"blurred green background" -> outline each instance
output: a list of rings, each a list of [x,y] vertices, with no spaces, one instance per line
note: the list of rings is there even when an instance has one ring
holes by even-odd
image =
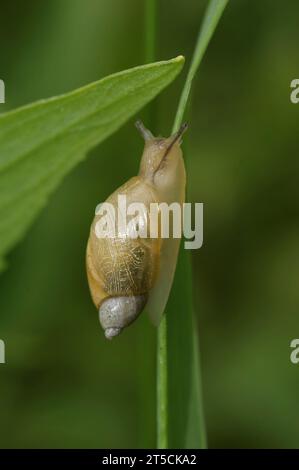
[[[290,102],[290,81],[299,77],[298,42],[299,2],[292,0],[283,3],[266,0],[244,0],[230,2],[207,52],[193,91],[190,125],[186,146],[191,201],[204,202],[204,247],[193,254],[195,303],[200,337],[204,397],[209,447],[299,447],[299,367],[290,362],[290,340],[299,337],[299,306],[298,107]],[[142,317],[118,339],[110,343],[105,340],[88,292],[84,262],[86,241],[95,206],[137,171],[142,145],[132,121],[98,148],[66,178],[24,239],[8,257],[9,267],[0,278],[0,338],[6,342],[7,365],[0,365],[0,447],[155,447],[155,331],[146,316]],[[1,1],[0,36],[0,78],[6,82],[6,105],[0,105],[0,112],[46,97],[62,93],[114,72],[144,63],[144,3],[137,0],[47,0]],[[159,4],[158,21],[157,60],[170,58],[182,53],[189,62],[206,2],[193,0],[182,2],[162,0]],[[156,130],[166,136],[171,127],[185,72],[155,100]]]

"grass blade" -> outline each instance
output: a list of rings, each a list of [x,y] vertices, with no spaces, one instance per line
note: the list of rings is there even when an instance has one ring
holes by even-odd
[[[168,359],[167,330],[166,315],[163,315],[161,322],[158,329],[157,348],[157,447],[160,449],[164,449],[168,448]]]
[[[158,402],[158,448],[206,448],[206,438],[201,391],[200,367],[198,353],[198,341],[192,302],[192,275],[190,254],[181,248],[173,287],[167,307],[167,311],[159,328],[158,339],[158,362],[160,366],[158,370],[159,397]],[[228,0],[211,0],[208,5],[197,41],[192,61],[180,99],[173,127],[173,133],[177,130],[181,124],[184,116],[193,80],[212,36]]]

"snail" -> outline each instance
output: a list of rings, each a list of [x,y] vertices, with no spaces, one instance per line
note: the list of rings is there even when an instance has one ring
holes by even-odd
[[[146,227],[147,235],[154,228],[159,232],[156,237],[141,237],[131,236],[129,232],[121,233],[119,227],[114,233],[104,237],[97,237],[97,225],[101,218],[97,211],[91,226],[86,255],[87,276],[92,299],[99,313],[99,319],[107,339],[111,339],[119,334],[136,319],[146,307],[154,324],[158,324],[167,302],[174,275],[181,236],[165,238],[161,236],[159,218],[157,227],[149,226],[149,211],[152,203],[178,203],[181,208],[185,200],[185,169],[181,147],[182,135],[188,126],[184,123],[177,132],[168,138],[154,137],[141,121],[135,123],[145,142],[138,175],[130,179],[110,195],[106,201],[118,211],[119,196],[126,196],[127,204],[142,203],[145,209],[134,220],[135,228]]]

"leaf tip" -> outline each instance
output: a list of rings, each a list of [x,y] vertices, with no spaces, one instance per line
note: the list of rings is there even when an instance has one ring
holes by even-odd
[[[179,55],[173,59],[173,63],[174,62],[181,64],[181,66],[183,66],[185,62],[185,57],[183,55]]]

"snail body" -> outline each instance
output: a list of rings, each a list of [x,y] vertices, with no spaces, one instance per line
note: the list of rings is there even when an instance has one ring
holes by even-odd
[[[105,202],[115,207],[115,222],[116,231],[109,233],[109,226],[106,237],[97,237],[97,224],[101,217],[97,212],[91,226],[86,255],[87,274],[91,295],[94,303],[99,312],[100,322],[105,332],[106,338],[111,339],[117,335],[137,318],[146,305],[154,322],[157,323],[165,307],[171,286],[175,268],[180,239],[176,238],[162,239],[159,230],[159,226],[155,227],[158,233],[158,237],[150,238],[150,204],[165,202],[169,204],[173,202],[183,203],[185,192],[185,171],[180,144],[180,138],[186,127],[167,139],[154,137],[140,121],[135,124],[146,141],[138,175],[130,179],[110,195]],[[118,213],[119,195],[125,196],[127,205],[143,203],[144,211],[138,211],[138,215],[129,217],[128,222],[132,221],[132,227],[146,227],[147,237],[135,237],[128,231],[124,232],[118,223]]]

